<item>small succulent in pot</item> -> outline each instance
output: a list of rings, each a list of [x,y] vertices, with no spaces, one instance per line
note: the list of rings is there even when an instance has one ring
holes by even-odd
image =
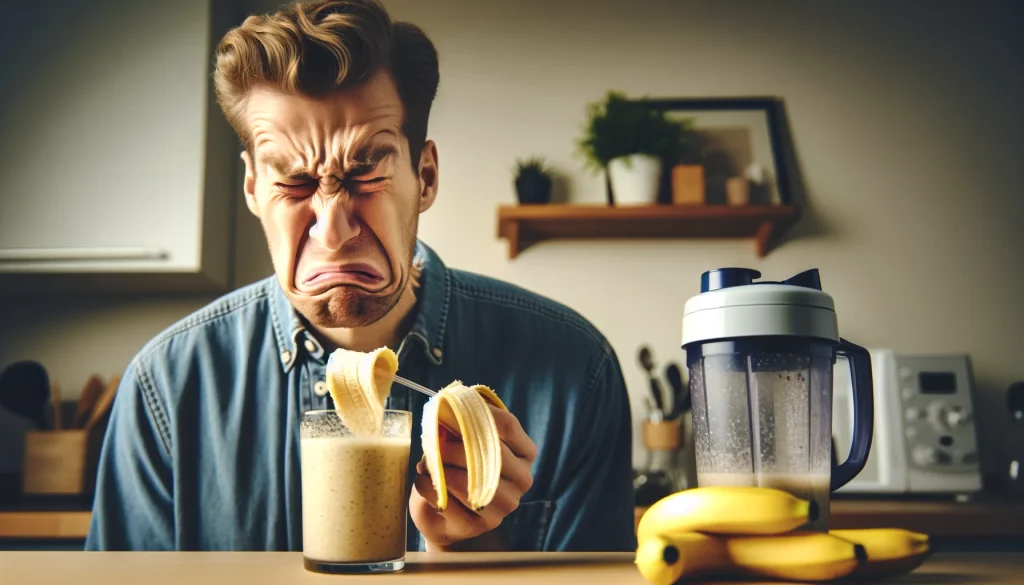
[[[515,179],[514,183],[519,204],[542,204],[551,202],[552,180],[551,171],[540,156],[517,160]]]

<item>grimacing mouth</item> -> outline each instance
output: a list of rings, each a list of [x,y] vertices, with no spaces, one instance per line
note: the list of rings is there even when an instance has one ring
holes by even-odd
[[[403,271],[392,262],[391,255],[385,251],[390,269],[390,277],[386,279],[382,287],[375,289],[369,289],[354,283],[334,284],[322,291],[318,292],[304,291],[299,288],[297,274],[298,261],[297,256],[292,273],[292,289],[294,294],[315,299],[327,297],[337,288],[358,290],[368,295],[377,296],[385,296],[392,293],[399,288],[404,280]]]

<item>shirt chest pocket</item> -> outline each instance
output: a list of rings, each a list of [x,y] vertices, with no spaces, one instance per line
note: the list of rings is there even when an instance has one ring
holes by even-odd
[[[521,502],[517,509],[504,518],[498,529],[506,550],[513,551],[542,551],[547,536],[551,517],[554,510],[554,502],[547,500],[538,500],[529,502]]]

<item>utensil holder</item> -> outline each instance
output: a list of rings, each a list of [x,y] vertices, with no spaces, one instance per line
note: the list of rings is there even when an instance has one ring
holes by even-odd
[[[681,440],[681,427],[679,419],[658,422],[646,421],[643,422],[643,440],[646,448],[652,450],[667,450],[671,451],[679,448]]]
[[[22,495],[82,495],[90,488],[87,484],[88,436],[84,430],[56,430],[54,431],[29,431],[25,437],[22,482]]]

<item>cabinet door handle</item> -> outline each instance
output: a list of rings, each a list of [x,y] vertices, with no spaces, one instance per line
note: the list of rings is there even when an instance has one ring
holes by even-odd
[[[105,261],[116,260],[166,260],[170,254],[164,249],[148,247],[69,247],[67,248],[14,248],[0,249],[0,262],[6,263],[29,262]]]

